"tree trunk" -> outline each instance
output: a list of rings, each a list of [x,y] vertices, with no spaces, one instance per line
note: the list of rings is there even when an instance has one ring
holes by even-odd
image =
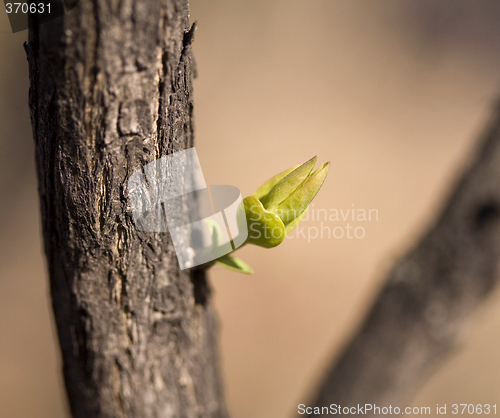
[[[193,64],[190,45],[193,37],[189,24],[188,0],[134,0],[119,2],[108,0],[81,0],[77,6],[62,17],[39,26],[35,20],[31,22],[27,50],[30,72],[30,109],[35,142],[45,249],[47,257],[53,306],[62,353],[65,382],[74,418],[113,417],[226,417],[216,359],[216,326],[204,272],[191,273],[180,270],[169,234],[140,232],[134,225],[128,200],[127,181],[130,175],[144,165],[162,156],[193,146],[192,86]]]
[[[321,408],[334,404],[346,407],[376,403],[379,407],[406,407],[417,389],[430,373],[459,342],[470,321],[472,313],[485,299],[499,280],[500,244],[500,106],[497,106],[491,124],[478,150],[449,199],[442,214],[436,223],[413,249],[395,265],[364,323],[347,346],[338,361],[334,362],[325,377],[315,400],[308,405]],[[379,416],[384,414],[377,411],[362,416]]]

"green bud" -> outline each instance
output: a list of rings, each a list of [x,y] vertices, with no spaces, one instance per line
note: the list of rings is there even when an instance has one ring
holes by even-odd
[[[243,206],[246,216],[248,231],[248,237],[245,244],[249,243],[266,248],[273,248],[280,244],[288,233],[298,224],[305,214],[308,207],[324,183],[330,166],[330,162],[325,163],[313,172],[317,157],[315,156],[303,164],[284,171],[270,179],[258,188],[254,194],[243,199]],[[242,261],[232,256],[226,255],[215,261],[220,265],[235,271],[250,274],[252,269]],[[218,231],[216,227],[212,231],[214,241],[218,241]]]
[[[267,181],[251,196],[244,199],[245,209],[249,234],[247,242],[267,248],[275,247],[282,242],[286,234],[294,228],[301,220],[310,204],[320,189],[327,176],[330,163],[325,163],[313,172],[317,157],[315,156],[303,164],[285,171]]]
[[[308,161],[294,169],[272,187],[268,194],[264,196],[260,199],[263,205],[266,210],[275,211],[280,203],[282,202],[295,192],[309,176],[316,163],[317,157],[315,156]]]
[[[286,226],[290,224],[296,219],[302,216],[322,186],[326,178],[329,169],[330,163],[328,162],[318,168],[315,172],[311,174],[301,183],[299,187],[284,200],[280,203],[275,211]]]
[[[260,200],[253,196],[250,196],[243,199],[248,229],[248,237],[245,243],[249,243],[267,248],[272,248],[280,244],[285,239],[285,227],[282,221],[275,213],[265,210]]]

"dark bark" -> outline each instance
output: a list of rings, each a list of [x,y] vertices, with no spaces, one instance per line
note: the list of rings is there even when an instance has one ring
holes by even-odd
[[[430,373],[460,341],[475,309],[488,295],[499,280],[500,244],[500,106],[497,107],[490,126],[478,149],[447,202],[441,216],[414,248],[393,267],[384,286],[361,327],[328,372],[312,405],[323,407],[333,404],[344,406],[375,404],[382,406],[408,406],[411,397]]]
[[[47,257],[53,306],[62,353],[65,382],[74,418],[111,417],[226,417],[217,368],[216,325],[204,273],[180,271],[169,234],[140,232],[134,225],[128,201],[127,182],[129,176],[143,165],[167,154],[193,146],[192,87],[193,62],[190,45],[192,38],[187,0],[132,0],[128,1],[80,0],[78,5],[62,17],[39,26],[36,21],[31,22],[27,51],[30,70],[30,109],[35,142],[45,249]]]

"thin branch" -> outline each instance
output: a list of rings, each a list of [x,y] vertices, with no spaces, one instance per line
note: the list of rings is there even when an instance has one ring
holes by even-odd
[[[345,406],[376,404],[380,406],[401,406],[410,400],[422,383],[460,341],[472,314],[488,295],[499,280],[500,236],[500,107],[497,107],[489,127],[477,151],[448,200],[440,217],[415,247],[393,267],[381,291],[363,324],[327,373],[312,406],[325,407],[334,404]]]

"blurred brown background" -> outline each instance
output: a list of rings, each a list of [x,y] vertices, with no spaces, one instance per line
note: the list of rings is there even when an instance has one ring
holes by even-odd
[[[316,154],[320,161],[332,160],[330,174],[315,202],[314,209],[378,209],[379,221],[350,223],[365,228],[364,239],[290,239],[274,250],[246,247],[237,253],[256,270],[251,278],[214,267],[210,274],[221,324],[221,348],[228,406],[234,418],[276,418],[290,416],[307,397],[333,353],[338,352],[363,315],[393,260],[414,242],[434,215],[462,163],[466,160],[500,90],[500,2],[485,0],[231,0],[192,0],[192,19],[199,22],[194,47],[200,77],[195,82],[196,146],[208,183],[237,185],[247,196],[269,177]],[[41,244],[32,137],[27,103],[28,87],[27,63],[22,45],[28,32],[12,34],[4,11],[0,14],[0,418],[63,418],[67,414]],[[427,382],[413,402],[418,406],[458,403],[500,403],[500,294],[498,290],[476,317],[461,349]],[[306,228],[321,225],[315,220],[304,221]],[[325,222],[330,229],[348,222]]]

